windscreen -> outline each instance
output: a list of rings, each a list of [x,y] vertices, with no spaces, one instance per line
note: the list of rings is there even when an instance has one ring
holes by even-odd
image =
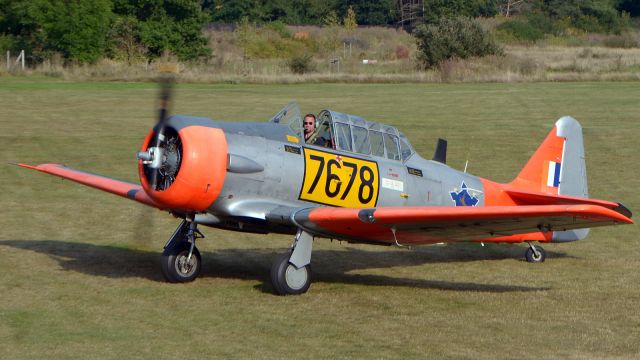
[[[281,110],[274,116],[270,120],[270,122],[285,124],[288,124],[289,126],[298,137],[302,137],[302,121],[301,114],[299,106],[296,102],[291,102]]]

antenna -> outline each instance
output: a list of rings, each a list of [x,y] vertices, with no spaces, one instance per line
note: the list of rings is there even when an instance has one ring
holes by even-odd
[[[434,153],[433,160],[441,163],[446,164],[447,142],[447,141],[441,138],[438,138],[438,143],[437,141],[436,149]]]
[[[471,141],[469,144],[467,151],[466,161],[465,162],[464,173],[467,173],[467,171],[469,160],[471,150],[471,146],[474,142],[474,136],[471,137]]]

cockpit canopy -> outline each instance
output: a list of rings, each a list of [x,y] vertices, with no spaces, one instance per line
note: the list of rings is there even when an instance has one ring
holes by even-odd
[[[404,162],[414,154],[413,149],[405,135],[400,132],[394,127],[368,121],[360,117],[330,110],[323,110],[316,116],[316,136],[325,139],[330,139],[327,144],[334,149],[366,155],[381,157]],[[301,113],[297,103],[291,102],[270,120],[273,122],[287,124],[300,139],[304,139]]]

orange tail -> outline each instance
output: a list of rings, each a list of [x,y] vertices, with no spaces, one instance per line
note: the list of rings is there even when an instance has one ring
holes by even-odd
[[[585,160],[581,126],[576,120],[570,117],[563,117],[557,121],[554,127],[534,154],[521,171],[511,183],[512,187],[556,195],[564,195],[587,198],[588,194]]]

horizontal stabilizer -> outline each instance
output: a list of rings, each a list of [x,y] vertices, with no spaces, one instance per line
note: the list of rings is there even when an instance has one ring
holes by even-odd
[[[623,205],[619,203],[602,200],[560,195],[551,195],[546,193],[527,191],[511,188],[513,189],[506,189],[507,194],[521,205],[572,205],[585,204],[602,206],[613,210],[629,218],[633,217],[631,211]]]

